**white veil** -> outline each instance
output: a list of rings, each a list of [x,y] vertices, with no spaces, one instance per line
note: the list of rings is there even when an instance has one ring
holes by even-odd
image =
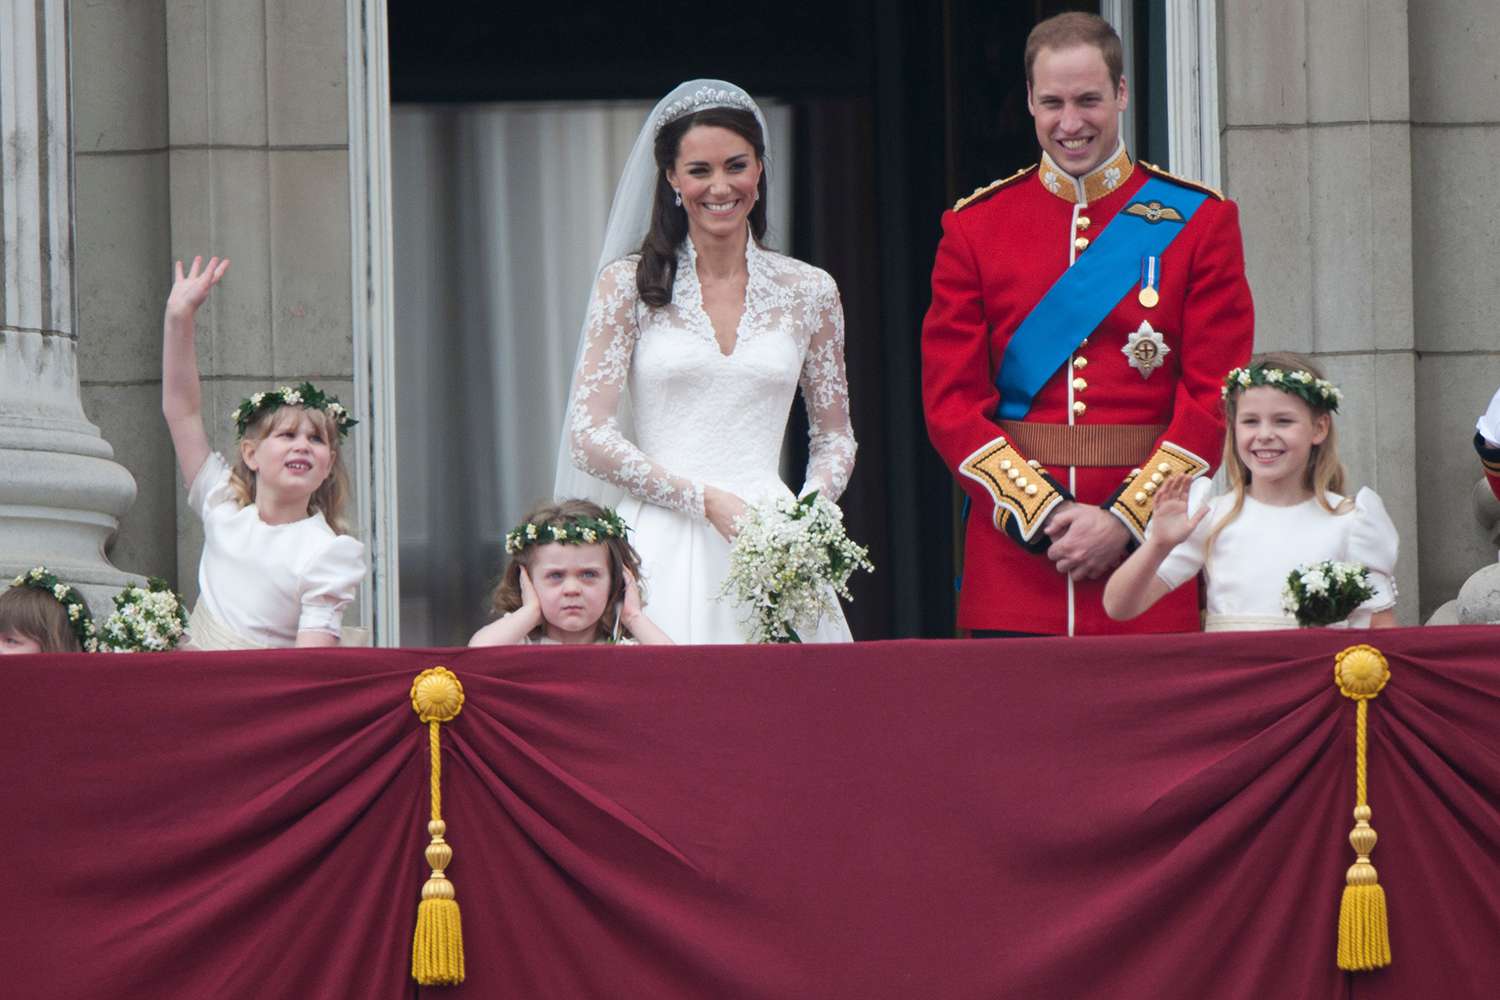
[[[622,172],[610,210],[602,248],[595,268],[589,302],[581,326],[572,372],[572,379],[558,447],[553,496],[557,498],[587,498],[608,507],[616,507],[626,494],[621,488],[596,478],[573,465],[570,442],[572,414],[579,370],[582,362],[598,276],[607,265],[638,250],[649,228],[657,177],[653,148],[659,124],[711,107],[734,107],[751,110],[759,123],[769,151],[769,129],[761,109],[742,88],[723,80],[695,79],[679,84],[651,110],[644,122]],[[627,384],[622,390],[616,417],[623,435],[634,440]]]

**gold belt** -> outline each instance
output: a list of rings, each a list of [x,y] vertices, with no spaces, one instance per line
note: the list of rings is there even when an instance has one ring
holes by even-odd
[[[1150,458],[1157,441],[1166,430],[1166,425],[1103,424],[1073,425],[1001,420],[998,424],[1012,443],[1027,459],[1033,459],[1048,467],[1060,466],[1139,467]]]

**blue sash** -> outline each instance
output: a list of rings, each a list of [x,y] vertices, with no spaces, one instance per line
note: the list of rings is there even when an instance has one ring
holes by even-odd
[[[1061,275],[1022,322],[1007,344],[995,382],[1001,398],[996,419],[1022,419],[1029,410],[1036,393],[1138,282],[1142,258],[1161,255],[1209,195],[1153,176],[1136,192],[1126,210],[1119,212],[1074,264]]]

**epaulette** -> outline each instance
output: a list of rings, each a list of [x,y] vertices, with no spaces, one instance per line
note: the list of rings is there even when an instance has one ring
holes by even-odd
[[[1038,168],[1038,164],[1033,164],[1006,177],[977,188],[969,195],[959,199],[953,206],[953,211],[958,211],[970,204],[981,200],[1001,189],[1026,177]]]
[[[1179,176],[1144,160],[1139,160],[1136,164],[1151,173],[1178,184],[1207,194],[1219,201],[1225,200],[1225,196],[1218,190],[1200,182]]]

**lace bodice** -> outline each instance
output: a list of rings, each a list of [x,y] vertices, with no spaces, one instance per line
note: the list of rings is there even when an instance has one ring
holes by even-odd
[[[691,239],[681,247],[671,303],[656,310],[638,300],[635,256],[615,261],[601,271],[590,308],[583,354],[574,384],[569,445],[574,465],[651,503],[702,518],[704,485],[727,489],[752,502],[780,485],[776,468],[792,398],[800,383],[809,413],[809,459],[802,490],[816,489],[835,501],[847,485],[857,449],[849,418],[842,310],[835,282],[820,269],[747,243],[746,301],[732,354],[722,354],[703,303]],[[622,429],[619,415],[622,395],[627,389],[635,428],[633,441]]]

